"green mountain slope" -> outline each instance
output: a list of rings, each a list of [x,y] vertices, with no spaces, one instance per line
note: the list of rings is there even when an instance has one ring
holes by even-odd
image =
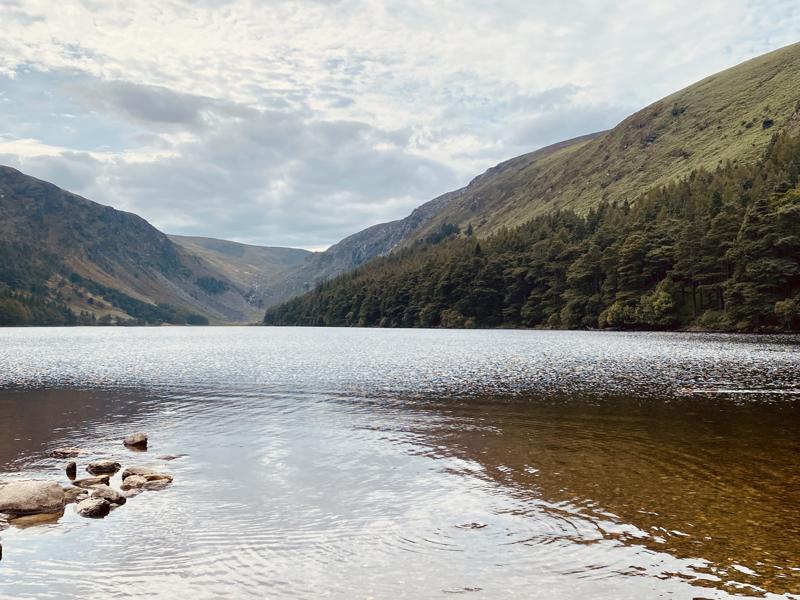
[[[400,244],[394,255],[367,263],[356,271],[320,286],[314,292],[268,311],[265,321],[276,324],[405,326],[698,327],[743,330],[796,329],[800,264],[797,172],[800,161],[797,138],[800,129],[800,43],[753,60],[702,81],[636,113],[611,130],[506,161],[477,178]]]
[[[453,202],[414,236],[420,240],[446,223],[466,228],[470,223],[480,235],[492,233],[505,226],[512,226],[553,210],[566,208],[582,213],[602,202],[634,201],[644,190],[674,181],[700,168],[713,169],[729,161],[753,162],[761,157],[774,132],[785,129],[800,131],[800,44],[796,44],[754,59],[694,84],[659,101],[630,116],[613,129],[593,138],[542,154],[535,152],[503,163],[477,179]]]

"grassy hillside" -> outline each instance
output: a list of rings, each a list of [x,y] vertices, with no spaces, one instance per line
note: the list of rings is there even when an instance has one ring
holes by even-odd
[[[536,152],[505,162],[478,178],[453,202],[414,236],[420,240],[446,223],[466,228],[470,223],[479,235],[489,234],[505,226],[513,226],[554,210],[567,208],[582,214],[603,202],[634,201],[644,190],[675,181],[697,169],[712,169],[729,161],[754,162],[762,155],[773,134],[780,130],[799,131],[800,124],[800,43],[757,58],[701,81],[647,107],[626,119],[615,128],[598,136],[544,152]]]
[[[752,164],[728,164],[713,171],[699,170],[680,181],[645,192],[632,203],[603,204],[583,215],[564,209],[534,218],[522,226],[482,238],[453,230],[434,243],[419,244],[373,262],[319,286],[313,292],[266,311],[266,324],[297,325],[411,327],[502,327],[675,329],[687,327],[731,331],[800,331],[800,136],[774,135],[763,158]]]
[[[367,263],[349,275],[322,284],[313,292],[267,312],[265,322],[276,324],[455,327],[483,326],[570,327],[695,327],[732,330],[796,330],[800,321],[800,190],[797,186],[800,156],[800,43],[755,59],[694,84],[634,114],[610,131],[566,142],[504,162],[474,180],[401,243],[394,255]]]

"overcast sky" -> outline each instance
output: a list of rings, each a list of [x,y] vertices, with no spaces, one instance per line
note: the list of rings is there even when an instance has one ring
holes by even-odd
[[[798,39],[800,11],[796,0],[578,0],[564,1],[510,0],[295,0],[0,0],[0,161],[102,203],[138,213],[166,232],[220,237],[254,244],[322,248],[369,225],[402,217],[423,202],[458,187],[497,162],[551,143],[613,126],[631,112],[705,76]]]

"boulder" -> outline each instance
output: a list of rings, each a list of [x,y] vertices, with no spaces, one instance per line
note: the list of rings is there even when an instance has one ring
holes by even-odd
[[[73,481],[73,485],[82,488],[90,488],[99,485],[108,485],[111,478],[107,475],[103,475],[101,476],[89,477]]]
[[[55,482],[28,480],[8,482],[0,486],[0,512],[16,515],[21,515],[41,513],[52,513],[62,510],[64,506],[64,492],[60,485]]]
[[[108,473],[116,473],[121,467],[120,463],[109,460],[103,460],[90,463],[86,469],[90,474],[96,475]]]
[[[152,469],[144,467],[129,467],[124,470],[122,474],[122,479],[124,480],[133,475],[144,476],[154,474],[158,474],[158,472]]]
[[[151,491],[161,490],[171,485],[172,481],[170,477],[170,479],[166,479],[150,480],[144,484],[143,489]]]
[[[121,485],[121,489],[124,491],[138,489],[142,489],[147,482],[147,480],[145,477],[138,475],[131,475],[124,479]]]
[[[142,432],[139,432],[126,436],[123,440],[124,445],[134,447],[146,447],[148,443],[148,437],[146,433]]]
[[[88,497],[88,491],[77,487],[66,487],[63,488],[65,499],[65,504],[75,503]]]
[[[76,512],[81,516],[89,518],[99,518],[107,516],[109,514],[111,507],[110,503],[105,498],[89,498],[79,502],[76,506]]]
[[[90,498],[101,498],[107,500],[109,503],[119,505],[125,504],[126,498],[122,494],[106,485],[100,485],[92,488]]]
[[[74,480],[77,475],[77,465],[75,461],[71,461],[66,464],[65,471],[67,476],[70,480]]]
[[[147,482],[158,481],[165,481],[171,483],[173,479],[172,475],[164,473],[151,473],[143,476]]]
[[[61,459],[68,458],[74,458],[86,453],[85,451],[79,448],[73,447],[60,447],[62,448],[57,448],[50,452],[49,456],[53,458],[57,458]]]

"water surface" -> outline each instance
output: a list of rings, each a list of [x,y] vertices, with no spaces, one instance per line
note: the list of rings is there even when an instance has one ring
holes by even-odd
[[[69,507],[57,524],[0,531],[4,552],[0,567],[0,598],[142,597],[433,598],[457,594],[477,598],[661,598],[800,597],[800,351],[797,338],[568,332],[207,328],[111,329],[0,329],[0,478],[62,478],[60,462],[46,457],[48,449],[62,445],[86,446],[94,456],[165,469],[176,476],[171,489],[139,495],[101,521],[79,519]],[[141,428],[151,434],[148,453],[130,453],[118,443],[122,435]],[[188,455],[170,462],[157,458],[165,453]]]

